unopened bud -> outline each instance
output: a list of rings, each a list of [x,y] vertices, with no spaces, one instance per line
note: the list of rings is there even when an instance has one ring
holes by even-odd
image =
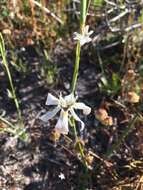
[[[108,116],[108,114],[106,110],[102,108],[101,108],[95,112],[95,117],[100,121],[101,121],[105,120]]]
[[[108,117],[104,119],[101,123],[106,126],[112,126],[113,124],[113,118],[110,116],[108,116]]]
[[[133,92],[128,92],[127,97],[127,101],[131,103],[138,103],[140,99],[140,96],[136,94],[138,93]]]
[[[61,134],[54,130],[53,130],[50,137],[50,140],[55,142],[58,141],[61,135]]]

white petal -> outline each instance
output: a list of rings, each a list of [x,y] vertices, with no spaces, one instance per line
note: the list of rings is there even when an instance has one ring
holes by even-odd
[[[76,100],[73,93],[70,94],[66,96],[65,96],[64,100],[65,99],[67,107],[68,106],[74,104],[74,103]]]
[[[88,32],[88,36],[92,35],[94,31],[92,30]]]
[[[90,114],[91,110],[92,109],[88,106],[87,106],[83,103],[78,102],[74,104],[74,108],[77,109],[83,110],[83,113],[86,115]]]
[[[45,114],[38,119],[40,119],[45,122],[46,122],[51,119],[59,112],[60,108],[57,106],[56,108],[51,111],[49,111]]]
[[[92,41],[92,39],[88,36],[86,36],[85,39],[86,43],[88,43]]]
[[[50,93],[48,93],[47,100],[46,101],[46,105],[58,105],[59,101],[58,98],[57,98]]]
[[[83,36],[81,40],[80,38],[80,45],[82,46],[87,43],[87,39],[84,37]]]
[[[65,175],[62,173],[61,172],[59,176],[58,176],[61,180],[65,179]]]
[[[93,40],[88,36],[83,36],[80,41],[80,45],[82,46],[87,43],[91,42]]]
[[[83,121],[81,121],[81,120],[78,116],[74,111],[73,109],[70,109],[70,112],[73,117],[75,120],[80,122],[81,124],[81,132],[83,130],[85,126]]]
[[[90,25],[86,25],[84,29],[84,34],[87,35],[88,34],[89,26]]]
[[[62,134],[68,134],[69,131],[68,126],[68,112],[61,111],[60,116],[56,125],[55,128],[56,131]]]
[[[74,40],[80,40],[82,36],[82,35],[76,32],[74,32],[73,37]]]

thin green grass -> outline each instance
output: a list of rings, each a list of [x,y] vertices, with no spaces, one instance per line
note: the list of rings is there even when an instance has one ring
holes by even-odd
[[[4,41],[2,34],[0,32],[0,52],[2,59],[2,63],[4,67],[7,74],[10,86],[10,88],[12,89],[8,90],[9,97],[13,99],[17,110],[18,115],[18,119],[21,123],[22,119],[22,116],[19,103],[18,100],[18,98],[17,98],[14,86],[11,73],[8,65],[6,57],[6,53]]]
[[[9,126],[5,129],[4,130],[11,133],[15,136],[19,137],[23,140],[27,140],[27,136],[24,129],[24,125],[21,111],[20,106],[16,93],[12,77],[6,57],[6,52],[4,40],[2,35],[0,32],[0,54],[2,58],[2,64],[4,68],[8,78],[10,86],[10,89],[6,90],[8,91],[8,94],[9,98],[13,99],[13,101],[14,101],[17,112],[18,117],[17,121],[18,119],[18,124],[15,126],[11,123],[2,117],[0,117],[0,120],[8,125]]]

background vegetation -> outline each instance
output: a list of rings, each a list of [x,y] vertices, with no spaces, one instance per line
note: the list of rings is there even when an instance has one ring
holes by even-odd
[[[90,116],[81,118],[86,122],[86,126],[83,132],[78,131],[78,141],[74,140],[72,131],[68,136],[56,136],[53,130],[55,121],[46,124],[38,119],[41,114],[45,112],[45,102],[48,91],[58,95],[61,91],[65,94],[69,94],[74,67],[76,43],[73,39],[73,32],[79,32],[80,12],[80,5],[81,1],[77,0],[0,0],[0,30],[1,34],[0,41],[0,130],[0,189],[17,190],[18,188],[22,190],[38,190],[73,189],[80,190],[85,189],[102,190],[143,190],[143,184],[143,107],[142,103],[143,99],[143,7],[143,1],[128,1],[88,0],[89,6],[86,22],[94,32],[92,35],[92,42],[82,47],[81,54],[81,60],[78,80],[77,91],[79,98],[92,107],[92,112]],[[86,170],[79,152],[79,141],[83,151],[84,159],[88,169]],[[61,173],[64,174],[64,179],[59,177]]]

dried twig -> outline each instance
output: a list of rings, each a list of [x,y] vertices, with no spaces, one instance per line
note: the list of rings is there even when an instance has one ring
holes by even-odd
[[[138,23],[133,25],[132,25],[126,28],[125,31],[128,32],[137,28],[139,28],[143,27],[143,23]]]
[[[117,6],[116,3],[106,0],[104,1],[108,4],[116,7]]]
[[[49,8],[44,7],[38,2],[34,0],[30,0],[30,1],[40,8],[51,16],[58,22],[61,24],[63,24],[63,21],[57,16],[48,9]]]
[[[114,22],[125,16],[126,14],[130,13],[130,10],[126,9],[125,10],[125,11],[121,13],[117,16],[110,20],[110,24],[112,22]]]

